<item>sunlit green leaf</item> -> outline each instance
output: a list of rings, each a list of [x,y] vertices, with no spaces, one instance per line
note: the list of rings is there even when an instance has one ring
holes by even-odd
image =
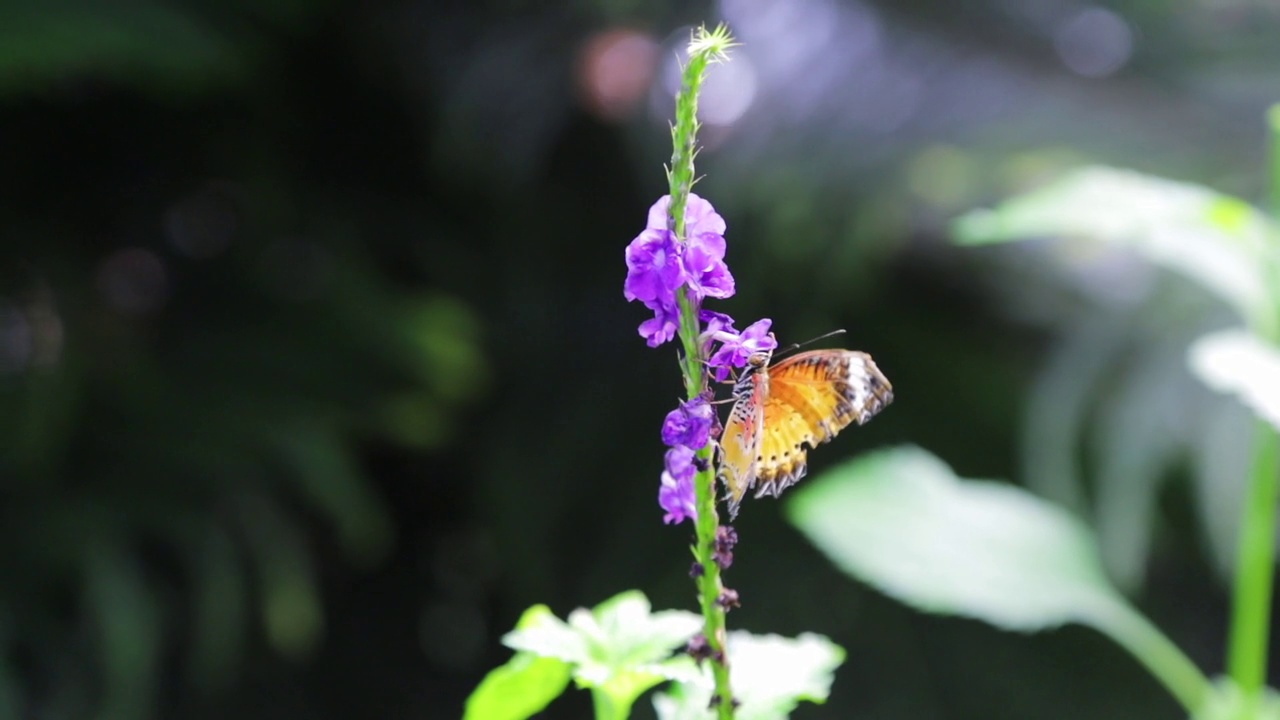
[[[698,669],[687,656],[671,656],[702,628],[699,615],[682,611],[652,612],[647,598],[639,591],[627,591],[605,601],[592,610],[578,609],[570,613],[568,622],[561,621],[544,606],[534,606],[523,615],[519,626],[503,638],[504,644],[517,650],[559,659],[571,664],[573,678],[578,686],[603,692],[615,708],[624,713],[641,693],[666,680],[688,680],[698,676]]]
[[[586,638],[593,654],[593,662],[586,663],[578,672],[585,681],[601,676],[611,668],[624,667],[641,667],[664,660],[676,649],[683,646],[701,627],[702,621],[698,615],[683,611],[666,611],[652,612],[647,598],[637,590],[620,594],[602,603],[592,610],[579,609],[570,613],[567,623]]]
[[[776,720],[787,717],[802,700],[822,704],[828,697],[834,671],[845,659],[845,651],[823,636],[805,633],[794,639],[773,635],[754,635],[741,631],[729,633],[730,681],[735,700],[740,703],[735,716],[738,720]],[[708,708],[714,685],[708,666],[704,666],[696,680],[677,683],[669,692],[655,695],[654,706],[660,720],[707,720],[715,716]]]
[[[1109,610],[1119,601],[1104,575],[1089,531],[1071,516],[1017,488],[991,482],[960,482],[943,462],[920,449],[908,447],[873,453],[840,466],[802,487],[787,506],[788,518],[841,568],[898,599],[921,610],[975,617],[1009,629],[1033,630],[1089,618]]]
[[[682,611],[652,612],[648,601],[639,591],[629,591],[609,599],[592,610],[578,609],[570,613],[568,623],[561,621],[543,606],[536,606],[525,614],[535,613],[528,624],[504,636],[503,642],[510,647],[562,659],[576,664],[575,677],[589,685],[602,684],[617,670],[661,662],[697,632],[701,625],[700,616]]]
[[[545,605],[535,605],[524,612],[515,630],[503,636],[503,643],[516,650],[530,652],[540,656],[557,658],[570,663],[581,663],[589,660],[589,649],[585,638],[562,621]]]
[[[538,656],[532,653],[518,652],[506,664],[495,669],[488,674],[468,699],[465,707],[464,720],[523,720],[539,712],[564,691],[570,680],[570,664],[555,658]]]
[[[1266,256],[1270,224],[1266,217],[1243,201],[1197,185],[1182,183],[1108,167],[1085,167],[1039,189],[1008,199],[992,210],[976,210],[957,218],[953,228],[958,243],[974,245],[1050,236],[1085,238],[1134,249],[1152,261],[1187,275],[1229,302],[1248,318],[1267,303],[1266,283],[1260,259]]]
[[[785,506],[788,518],[843,570],[906,604],[922,611],[971,617],[1009,630],[1034,631],[1076,621],[1096,628],[1133,653],[1188,708],[1199,708],[1208,682],[1196,667],[1162,634],[1122,598],[1105,577],[1094,541],[1086,527],[1071,515],[1017,487],[993,482],[958,479],[945,463],[921,449],[909,446],[875,452],[842,465],[802,487]]]
[[[1220,392],[1234,395],[1261,417],[1274,426],[1280,429],[1280,350],[1247,331],[1238,329],[1214,333],[1197,340],[1189,350],[1188,359],[1193,372],[1210,387]]]

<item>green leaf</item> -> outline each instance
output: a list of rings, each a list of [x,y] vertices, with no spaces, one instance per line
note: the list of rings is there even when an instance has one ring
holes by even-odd
[[[6,4],[0,11],[0,93],[11,93],[66,78],[84,75],[157,85],[172,91],[191,91],[181,87],[184,83],[201,88],[209,82],[230,79],[245,72],[248,52],[217,31],[216,25],[171,4],[147,0],[105,6],[84,2],[52,2],[48,4]]]
[[[618,671],[596,687],[608,697],[620,717],[628,717],[631,707],[639,696],[648,690],[666,681],[691,682],[698,678],[702,672],[693,659],[685,655],[679,655],[660,662],[640,664],[633,669]]]
[[[828,697],[834,671],[845,659],[845,651],[823,636],[805,633],[794,639],[773,635],[759,636],[744,632],[729,633],[730,682],[735,698],[740,704],[735,714],[736,720],[775,720],[787,717],[802,700],[822,704]],[[669,693],[660,693],[654,697],[654,706],[660,720],[706,720],[715,716],[708,708],[714,684],[709,667],[704,667],[695,681],[678,682]]]
[[[538,656],[527,652],[518,652],[504,665],[489,672],[466,702],[464,720],[523,720],[539,712],[563,692],[569,682],[571,669],[569,664],[555,658]]]
[[[652,612],[647,598],[639,591],[628,591],[605,601],[589,612],[581,608],[569,614],[568,623],[587,639],[593,655],[591,661],[579,670],[579,675],[588,680],[602,671],[625,667],[642,668],[664,661],[676,649],[684,646],[702,627],[702,617],[685,611],[668,611]]]
[[[233,678],[248,640],[251,594],[247,577],[233,539],[218,525],[212,522],[202,528],[187,559],[191,572],[191,611],[193,619],[187,666],[189,681],[204,691],[212,691]]]
[[[843,570],[906,604],[922,611],[975,618],[1008,630],[1035,631],[1073,622],[1093,626],[1130,651],[1190,710],[1198,709],[1207,690],[1207,680],[1166,637],[1126,603],[1105,577],[1094,541],[1086,527],[1070,514],[1018,488],[991,481],[960,481],[946,464],[922,449],[908,446],[880,451],[844,464],[803,486],[784,507],[789,519]]]
[[[556,658],[571,663],[580,663],[589,660],[589,652],[585,639],[557,617],[547,606],[539,604],[531,607],[523,614],[515,630],[505,635],[502,640],[505,645],[519,651],[526,651],[540,656]]]
[[[158,598],[148,585],[142,567],[120,547],[108,545],[89,548],[85,558],[85,586],[89,609],[96,622],[101,665],[104,670],[102,703],[99,716],[106,718],[140,718],[152,715],[161,663],[161,630]]]
[[[639,591],[628,591],[602,603],[593,610],[578,609],[570,613],[568,623],[559,620],[544,606],[536,606],[526,612],[527,624],[504,636],[503,643],[512,648],[557,658],[576,664],[575,677],[588,686],[603,684],[616,671],[661,663],[676,649],[684,645],[701,627],[701,617],[681,610],[651,613],[649,601]]]
[[[1234,329],[1212,333],[1197,340],[1188,351],[1188,361],[1193,372],[1209,387],[1219,392],[1235,395],[1258,416],[1280,430],[1280,350],[1244,329]]]
[[[411,357],[424,384],[430,387],[444,402],[455,404],[471,400],[489,386],[490,372],[480,342],[482,323],[468,305],[452,297],[440,296],[419,301],[405,310],[406,345],[413,350]]]
[[[919,448],[907,447],[873,453],[840,466],[795,493],[787,508],[788,518],[844,570],[919,610],[978,618],[1007,629],[1035,630],[1109,614],[1120,601],[1107,582],[1088,530],[1073,517],[1015,487],[989,482],[959,482],[947,465]]]
[[[336,528],[338,543],[350,560],[368,567],[385,555],[392,542],[392,530],[388,511],[361,470],[340,428],[317,418],[301,418],[294,422],[281,424],[272,434],[273,443],[281,458],[297,471],[290,476],[293,484],[314,508],[325,515]]]
[[[666,680],[688,680],[699,675],[696,666],[686,657],[672,657],[672,653],[686,644],[703,624],[699,615],[682,611],[652,612],[647,598],[639,591],[627,591],[605,601],[592,610],[578,609],[570,613],[567,623],[558,619],[544,605],[535,606],[526,611],[516,629],[504,636],[503,643],[515,650],[558,659],[570,664],[573,678],[579,687],[591,688],[606,695],[611,707],[622,716],[643,692]]]
[[[1097,166],[1079,169],[1042,188],[1008,199],[993,210],[971,211],[956,220],[952,228],[957,242],[971,246],[1037,237],[1081,237],[1132,248],[1149,259],[1192,278],[1236,307],[1248,319],[1265,309],[1268,297],[1262,261],[1269,254],[1267,238],[1272,226],[1263,214],[1243,201],[1197,185],[1177,182],[1120,169]]]
[[[269,642],[276,651],[293,658],[305,658],[319,645],[324,628],[323,607],[314,568],[308,555],[303,533],[269,498],[261,495],[247,495],[237,499],[260,591],[260,606],[261,620]]]

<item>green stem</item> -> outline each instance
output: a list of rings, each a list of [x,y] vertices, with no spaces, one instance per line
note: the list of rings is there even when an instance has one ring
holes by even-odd
[[[1259,420],[1255,428],[1252,465],[1240,530],[1227,665],[1229,674],[1240,689],[1250,707],[1257,707],[1266,683],[1270,618],[1274,579],[1276,514],[1277,495],[1280,490],[1280,438],[1269,423]],[[1280,104],[1269,110],[1271,175],[1270,208],[1273,221],[1280,217]],[[1252,319],[1253,330],[1274,345],[1280,337],[1276,306],[1280,296],[1274,262],[1267,269],[1272,286],[1271,305]],[[1277,247],[1277,238],[1270,238],[1272,248]]]
[[[1135,656],[1184,708],[1190,717],[1201,711],[1211,691],[1211,683],[1194,663],[1166,636],[1143,616],[1119,599],[1116,607],[1119,617],[1118,621],[1101,623],[1108,625],[1103,631]]]
[[[733,720],[734,707],[729,679],[725,610],[718,602],[724,589],[719,568],[714,559],[719,523],[716,502],[713,444],[709,443],[695,454],[703,468],[695,477],[696,509],[696,543],[692,549],[702,572],[696,579],[701,611],[704,621],[703,632],[712,654],[710,660],[714,679],[717,714],[720,720]],[[700,27],[690,46],[690,57],[682,77],[682,86],[676,100],[676,120],[672,130],[673,154],[668,176],[670,197],[669,214],[670,227],[680,243],[685,243],[685,210],[694,181],[694,159],[696,155],[697,113],[698,96],[708,63],[721,58],[730,43],[729,35],[722,27],[711,33]],[[688,398],[692,400],[702,394],[707,386],[704,351],[698,340],[700,330],[697,302],[682,288],[678,294],[680,321],[678,333],[684,351],[682,368]]]
[[[1257,697],[1265,683],[1267,664],[1267,651],[1275,556],[1275,532],[1278,472],[1280,468],[1280,447],[1276,433],[1266,421],[1258,421],[1255,431],[1253,464],[1239,540],[1228,663],[1228,672],[1246,697]]]
[[[615,704],[613,698],[601,688],[593,687],[591,691],[593,702],[594,720],[626,720],[629,714],[629,710],[623,711]]]
[[[1271,628],[1271,597],[1274,592],[1275,568],[1276,497],[1280,489],[1280,437],[1267,421],[1259,420],[1253,434],[1253,465],[1249,473],[1249,489],[1245,501],[1236,560],[1234,597],[1231,609],[1231,631],[1226,664],[1229,673],[1250,707],[1256,707],[1267,679],[1267,646]],[[1271,304],[1251,319],[1253,330],[1267,342],[1276,343],[1280,338],[1280,328],[1276,324],[1277,303],[1280,299],[1280,279],[1277,275],[1276,262],[1266,267],[1271,293]],[[1267,114],[1267,123],[1271,130],[1271,219],[1280,218],[1280,105],[1274,105]],[[1271,237],[1271,249],[1277,248],[1277,238]]]

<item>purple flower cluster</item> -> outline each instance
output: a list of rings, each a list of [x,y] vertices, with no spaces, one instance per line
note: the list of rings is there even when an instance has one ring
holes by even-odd
[[[628,273],[623,287],[626,300],[642,302],[655,316],[639,325],[639,333],[652,348],[673,340],[680,327],[679,295],[682,288],[698,319],[698,347],[717,380],[724,382],[736,368],[743,368],[752,354],[778,347],[770,330],[771,320],[762,319],[738,333],[730,316],[701,308],[704,298],[729,298],[735,293],[735,282],[725,263],[725,221],[706,200],[691,192],[685,210],[686,241],[682,242],[668,227],[670,196],[664,196],[649,209],[647,227],[627,247],[625,257]],[[669,413],[663,425],[662,438],[668,448],[659,496],[667,524],[697,517],[693,479],[697,471],[695,452],[708,444],[715,413],[705,398],[698,398]]]
[[[723,234],[726,227],[723,219],[706,200],[691,192],[686,208],[686,242],[682,244],[668,226],[667,218],[671,196],[664,196],[650,208],[646,229],[629,244],[625,256],[628,272],[624,285],[624,295],[628,301],[639,300],[655,313],[655,317],[641,324],[638,330],[652,348],[672,340],[679,326],[678,289],[687,288],[691,302],[698,303],[705,297],[727,298],[735,294],[734,280],[723,260],[726,247]]]
[[[667,511],[663,521],[669,524],[681,522],[688,517],[696,520],[696,496],[693,480],[697,470],[695,453],[709,442],[714,421],[714,411],[705,398],[700,397],[684,403],[668,414],[664,420],[661,433],[663,441],[669,448],[665,456],[665,468],[662,475],[658,501],[662,508]]]

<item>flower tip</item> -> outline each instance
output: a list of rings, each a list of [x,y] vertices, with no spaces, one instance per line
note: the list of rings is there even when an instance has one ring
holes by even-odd
[[[689,54],[692,58],[703,54],[709,62],[718,62],[728,59],[728,50],[741,44],[735,42],[728,28],[723,22],[716,26],[714,30],[708,31],[705,26],[701,26],[694,31],[688,49]]]

